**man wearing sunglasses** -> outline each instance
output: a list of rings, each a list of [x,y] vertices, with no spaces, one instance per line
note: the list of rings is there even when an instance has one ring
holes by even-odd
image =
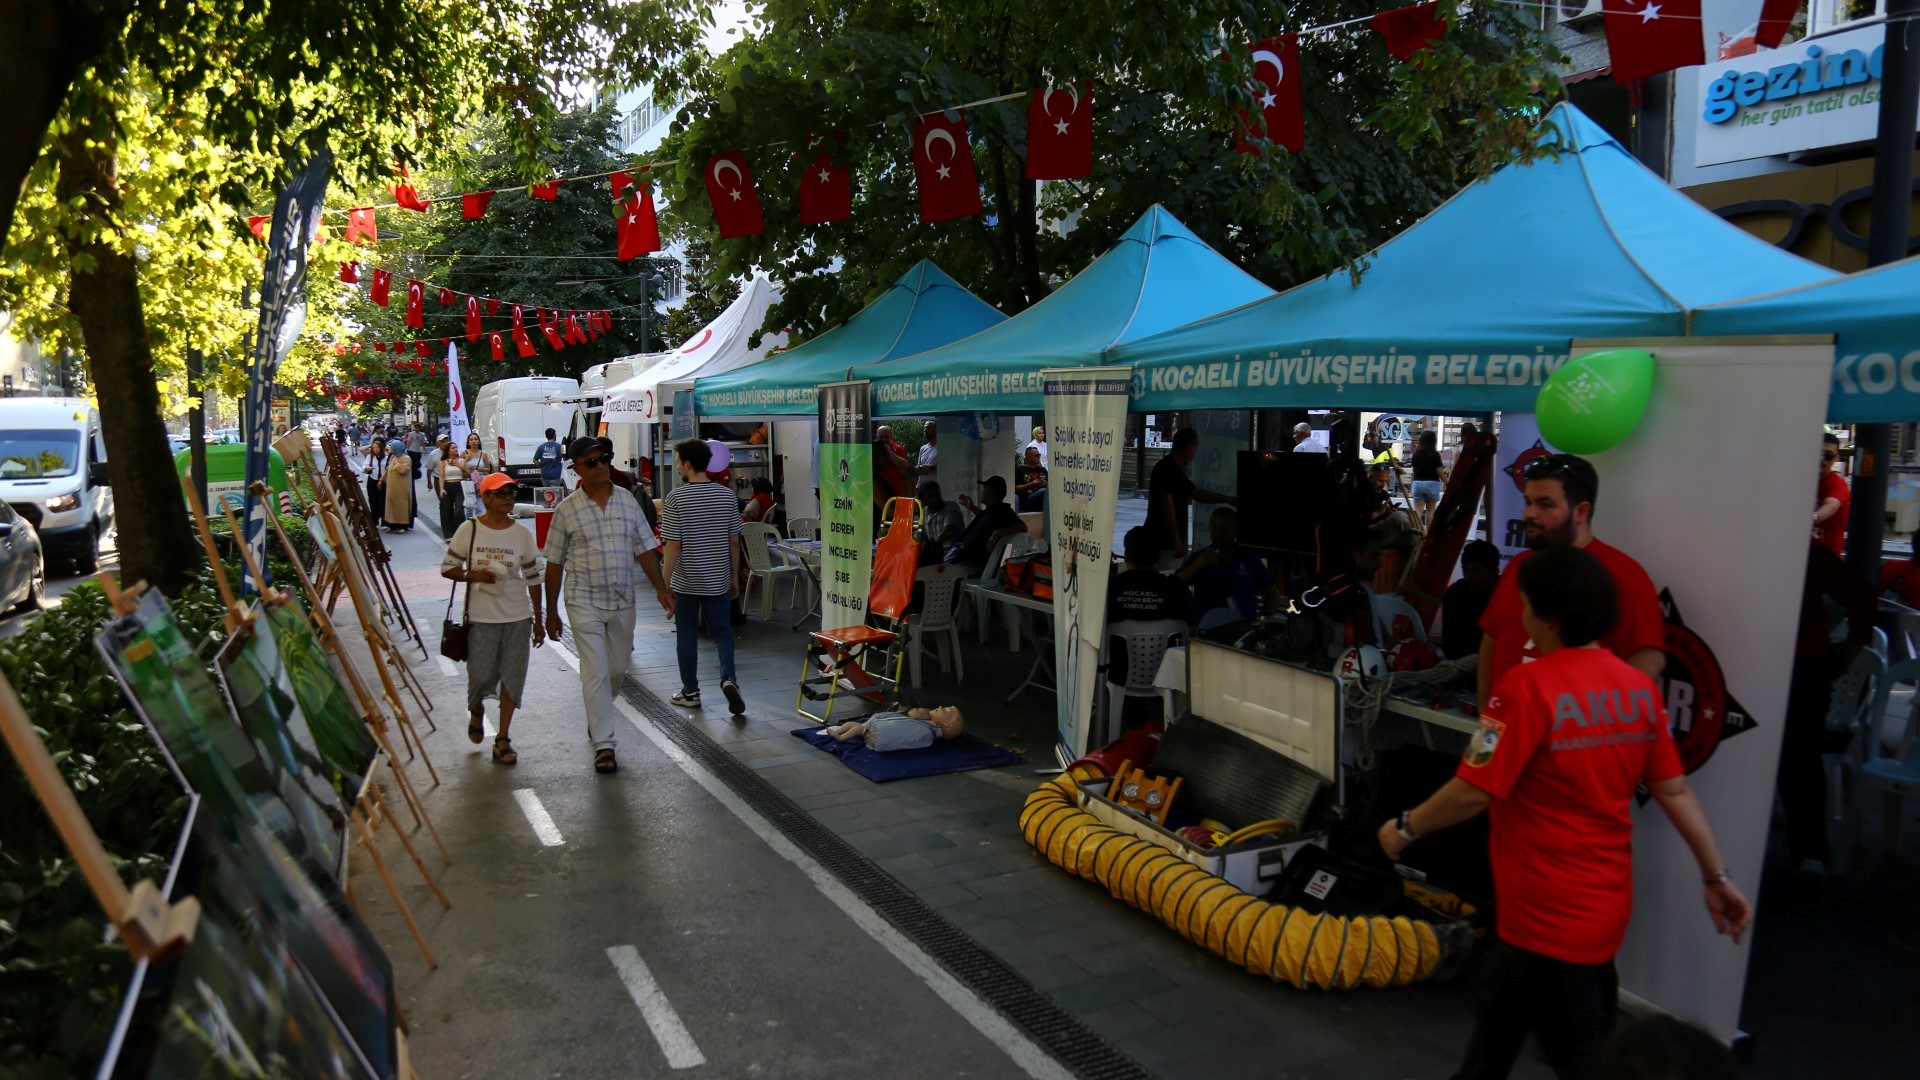
[[[1538,650],[1522,623],[1518,571],[1534,551],[1561,546],[1579,547],[1596,558],[1614,582],[1619,597],[1619,617],[1600,642],[1617,656],[1657,681],[1665,665],[1665,625],[1656,590],[1648,574],[1631,556],[1597,539],[1590,528],[1598,487],[1597,472],[1587,460],[1571,454],[1555,454],[1532,461],[1524,471],[1525,491],[1524,529],[1528,549],[1510,560],[1480,621],[1484,635],[1479,650],[1476,700],[1484,706],[1499,679],[1518,665],[1539,658]]]
[[[583,696],[596,773],[607,774],[617,771],[613,698],[630,662],[635,622],[635,567],[643,570],[662,608],[671,616],[675,608],[661,570],[659,543],[634,495],[613,485],[609,476],[611,455],[592,436],[574,439],[568,453],[580,485],[558,505],[546,542],[546,633],[557,643],[564,632],[558,606],[563,591],[580,669]]]
[[[1831,433],[1824,433],[1814,519],[1814,541],[1837,555],[1845,556],[1844,545],[1850,490],[1844,478],[1832,471],[1839,454],[1839,438]]]

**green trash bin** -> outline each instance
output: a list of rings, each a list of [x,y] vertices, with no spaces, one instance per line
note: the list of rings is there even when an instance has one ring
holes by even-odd
[[[219,515],[219,501],[224,500],[238,515],[244,508],[246,446],[234,444],[206,446],[208,514]],[[281,456],[270,448],[268,458],[268,484],[273,492],[282,492],[288,490],[285,464]],[[177,452],[174,458],[178,475],[184,480],[191,468],[191,447]]]

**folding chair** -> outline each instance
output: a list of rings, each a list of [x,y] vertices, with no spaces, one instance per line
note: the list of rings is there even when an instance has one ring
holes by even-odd
[[[921,507],[917,500],[896,498],[888,500],[883,512],[888,528],[876,548],[867,602],[868,623],[814,631],[810,634],[795,706],[800,715],[823,725],[830,723],[836,698],[844,683],[855,693],[879,704],[898,699],[906,658],[907,610],[912,598],[919,548],[915,538],[921,525]],[[821,715],[807,709],[808,700],[827,702]]]

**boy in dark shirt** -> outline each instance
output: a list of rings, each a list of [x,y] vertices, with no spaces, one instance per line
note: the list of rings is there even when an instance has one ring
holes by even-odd
[[[1109,623],[1125,620],[1144,621],[1185,618],[1188,600],[1186,587],[1176,578],[1154,569],[1161,555],[1161,546],[1152,531],[1142,525],[1128,530],[1123,539],[1123,546],[1126,569],[1112,578],[1108,588],[1107,618]]]
[[[1452,659],[1477,654],[1482,639],[1481,618],[1491,599],[1499,577],[1500,552],[1496,545],[1484,540],[1475,540],[1466,545],[1461,556],[1462,578],[1454,582],[1445,592],[1442,603],[1442,647],[1446,657]]]

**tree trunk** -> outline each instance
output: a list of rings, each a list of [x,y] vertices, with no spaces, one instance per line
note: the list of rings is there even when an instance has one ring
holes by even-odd
[[[8,107],[0,110],[0,252],[4,249],[23,184],[39,155],[48,128],[67,98],[72,84],[87,60],[99,50],[108,16],[79,0],[0,0],[0,26],[7,29],[0,37],[0,69],[7,72]],[[124,20],[124,12],[113,17]]]
[[[135,259],[117,246],[121,210],[111,125],[94,123],[92,117],[77,117],[64,141],[56,193],[64,201],[83,200],[67,244],[71,264],[69,305],[81,328],[107,449],[117,525],[121,580],[129,583],[142,580],[168,594],[176,593],[191,580],[202,563],[168,446],[153,358],[144,321]]]

